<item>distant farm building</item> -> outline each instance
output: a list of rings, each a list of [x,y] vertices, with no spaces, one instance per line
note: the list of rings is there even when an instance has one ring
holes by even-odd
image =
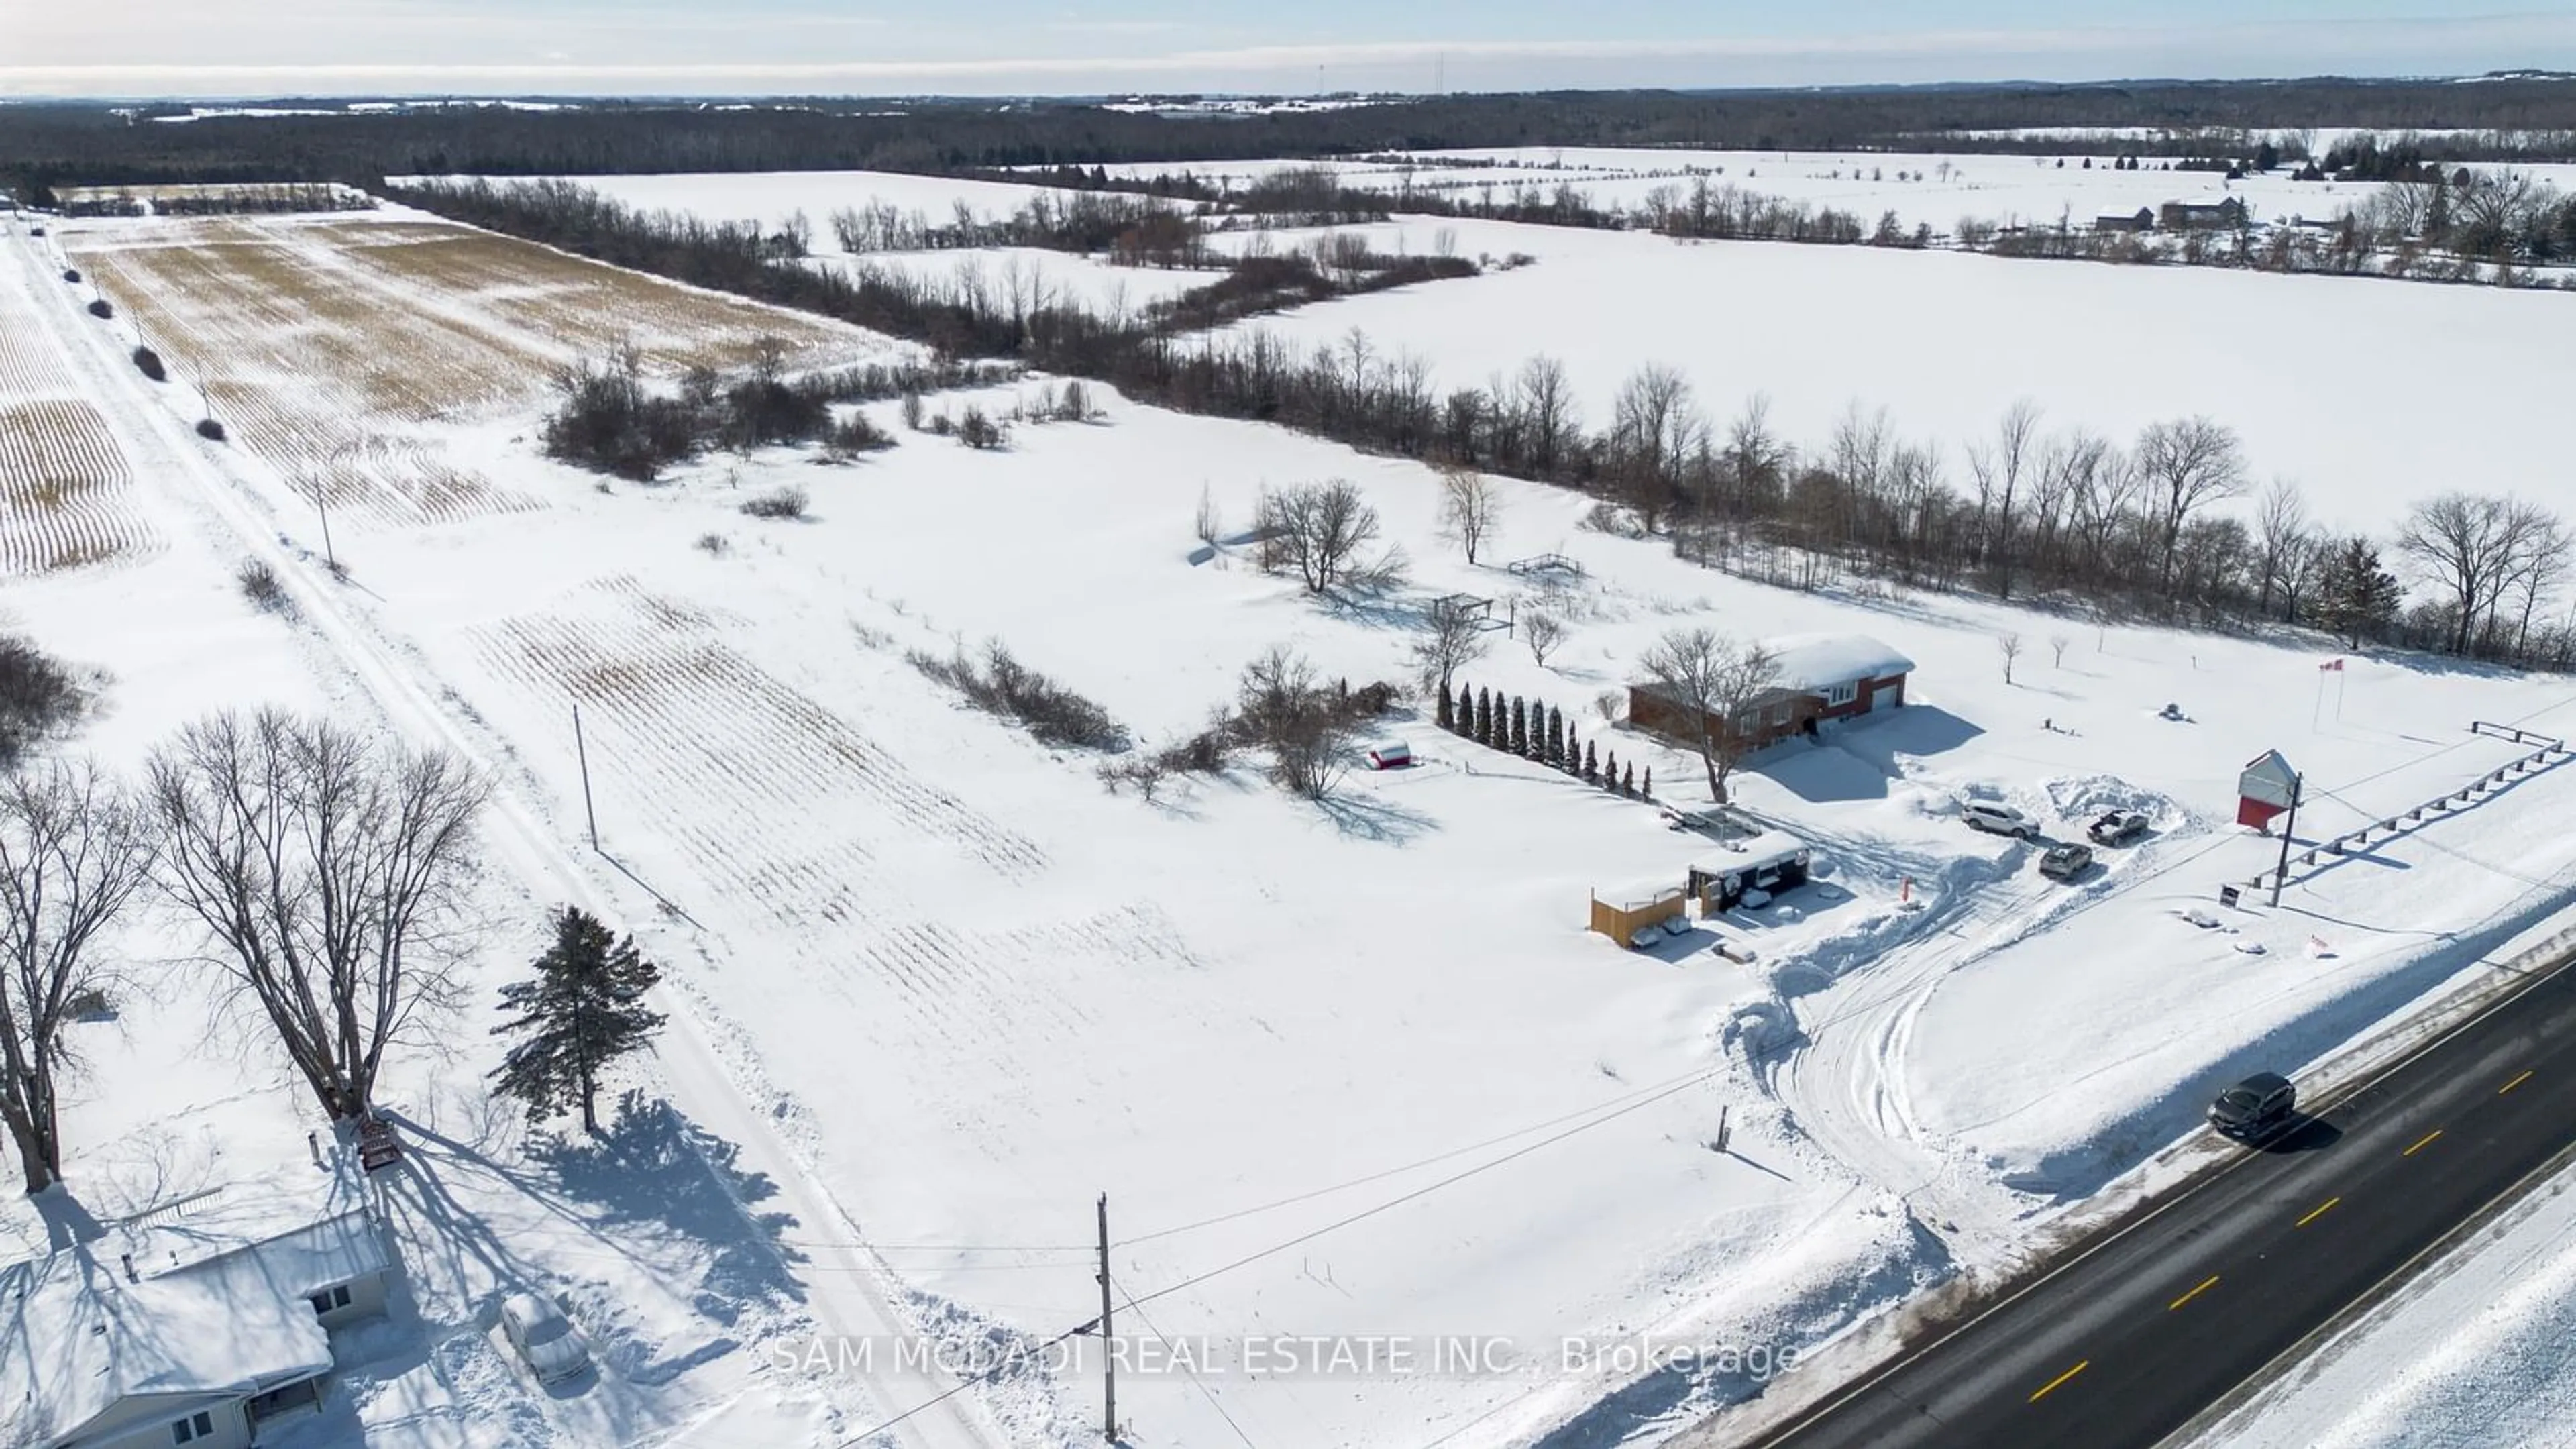
[[[1801,635],[1766,641],[1777,662],[1775,683],[1729,720],[1708,722],[1707,734],[1731,741],[1739,751],[1753,750],[1800,733],[1813,734],[1824,726],[1903,706],[1912,661],[1874,638],[1860,635]],[[1631,684],[1629,719],[1636,728],[1695,747],[1703,732],[1703,722],[1688,705],[1667,696],[1656,682]]]
[[[2230,196],[2212,196],[2169,201],[2162,205],[2158,219],[2161,226],[2168,230],[2187,230],[2239,227],[2247,221],[2248,213],[2243,200]]]
[[[2104,211],[2095,218],[2092,228],[2098,232],[2123,232],[2140,233],[2152,231],[2156,224],[2156,213],[2150,208],[2142,206],[2131,212]]]

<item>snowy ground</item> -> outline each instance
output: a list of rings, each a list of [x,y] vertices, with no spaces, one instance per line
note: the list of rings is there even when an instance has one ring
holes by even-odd
[[[2202,413],[2238,430],[2256,474],[2299,478],[2318,517],[2337,526],[2379,529],[2452,474],[2457,436],[2489,438],[2478,488],[2546,499],[2560,491],[2558,461],[2529,422],[2551,414],[2560,341],[2576,323],[2576,295],[2216,270],[2034,262],[1967,254],[1737,242],[1684,243],[1646,235],[1420,218],[1354,229],[1381,250],[1431,251],[1445,236],[1461,255],[1532,253],[1538,264],[1452,282],[1349,298],[1242,325],[1279,334],[1299,353],[1364,331],[1380,355],[1426,358],[1436,387],[1480,384],[1543,352],[1564,363],[1590,428],[1606,425],[1620,384],[1649,360],[1677,367],[1719,424],[1754,394],[1768,397],[1774,429],[1803,446],[1820,447],[1848,408],[1884,409],[1899,435],[1939,444],[1958,482],[1966,443],[1985,437],[2016,398],[2038,401],[2053,428],[2087,427],[2124,444],[2149,422]],[[2383,387],[2393,348],[2406,353],[2410,393],[2424,409],[2355,409],[2349,401]],[[2440,430],[2418,425],[2424,414],[2448,419]]]
[[[1402,678],[1430,596],[1525,588],[1439,543],[1431,473],[1268,429],[1106,402],[1100,423],[1024,427],[996,454],[921,435],[848,468],[789,452],[699,463],[661,486],[601,485],[528,452],[530,411],[422,427],[537,506],[340,539],[353,584],[324,583],[311,515],[253,449],[202,449],[14,238],[20,313],[75,364],[177,537],[149,562],[10,584],[0,607],[50,646],[116,676],[85,746],[120,764],[201,710],[274,698],[331,706],[469,752],[499,774],[494,920],[569,898],[607,910],[669,967],[678,1021],[638,1082],[653,1098],[603,1150],[570,1150],[486,1113],[474,1081],[492,1053],[476,1014],[393,1092],[426,1148],[409,1224],[424,1334],[353,1377],[345,1409],[375,1443],[839,1443],[950,1380],[804,1356],[819,1335],[1050,1338],[1094,1315],[1093,1200],[1110,1195],[1121,1334],[1215,1343],[1205,1371],[1122,1377],[1130,1442],[1385,1445],[1617,1442],[1753,1388],[1747,1366],[1651,1375],[1562,1358],[1560,1339],[1669,1335],[1773,1353],[1810,1346],[1946,1272],[1990,1266],[2187,1128],[2193,1104],[2255,1051],[2292,1070],[2424,995],[2477,981],[2479,940],[2576,899],[2576,843],[2555,830],[2576,776],[2547,774],[2295,885],[2284,905],[2199,931],[2172,914],[2269,859],[2226,821],[2236,766],[2277,745],[2359,815],[2457,788],[2508,752],[2464,732],[2471,719],[2576,723],[2567,682],[2356,658],[2343,701],[2318,697],[2315,647],[2086,625],[1952,597],[1775,590],[1690,567],[1659,546],[1578,530],[1582,497],[1510,482],[1498,558],[1563,551],[1589,578],[1541,599],[1575,627],[1544,668],[1507,638],[1467,678],[1545,700],[1683,804],[1706,798],[1692,763],[1605,724],[1593,706],[1667,627],[1869,631],[1920,663],[1903,713],[1756,761],[1743,801],[1819,849],[1820,884],[1645,955],[1582,932],[1586,895],[1723,852],[1628,802],[1405,721],[1415,769],[1353,778],[1330,808],[1298,805],[1245,771],[1143,801],[953,700],[902,659],[997,638],[1155,741],[1195,729],[1261,649],[1284,641],[1354,682]],[[1577,318],[1668,314],[1674,297],[1807,295],[1937,336],[1964,277],[2028,279],[1983,297],[2040,319],[2061,276],[2098,304],[2132,274],[2104,267],[1889,273],[1887,263],[2011,264],[1547,234],[1539,267],[1407,295],[1382,335],[1457,367],[1488,316],[1519,324],[1477,370],[1547,347],[1603,392],[1659,338]],[[184,1061],[146,1092],[100,1092],[78,1109],[101,1176],[154,1123],[259,1164],[301,1153],[295,1103],[258,1053],[192,1050],[190,1000],[173,996],[100,1059]],[[1263,484],[1350,477],[1416,563],[1413,586],[1383,601],[1327,606],[1192,536],[1202,498],[1239,528]],[[493,1283],[527,1273],[566,1289],[615,1346],[596,1391],[563,1401],[523,1388],[480,1334]],[[893,1434],[912,1445],[1096,1445],[1089,1366],[963,1394]],[[2150,810],[2157,833],[2073,888],[2041,883],[2029,847],[1965,832],[1955,814],[1963,793],[2011,797],[2061,833],[2110,803]],[[1511,1361],[1472,1372],[1248,1370],[1248,1337],[1311,1334],[1499,1338]],[[2422,344],[2527,325],[2483,291],[2328,283],[2342,310],[2420,295]],[[2086,377],[2040,363],[1972,408],[1935,391],[1974,368],[1913,356],[1915,426],[1972,428],[2020,390],[2057,402]],[[252,614],[227,583],[243,553],[274,557],[300,590],[297,622]],[[605,861],[586,854],[571,704],[581,705]],[[742,498],[789,481],[813,495],[805,522],[746,519]],[[2215,277],[2240,313],[2298,294],[2298,280]],[[2293,410],[2299,438],[2337,447],[2363,417]],[[1870,359],[1815,344],[1809,362],[1842,393]],[[499,931],[478,1001],[533,948]],[[2014,684],[2001,679],[1997,632],[2028,641]],[[1337,335],[1356,305],[1287,319]],[[2508,875],[2481,853],[2499,837],[2524,841]]]
[[[2549,1181],[2399,1293],[2392,1302],[2323,1347],[2194,1441],[2210,1449],[2468,1449],[2504,1444],[2549,1449],[2576,1444],[2576,1172]]]
[[[1874,226],[1883,211],[1894,210],[1908,231],[1920,223],[1946,235],[1964,217],[2004,225],[2090,226],[2095,216],[2204,195],[2241,197],[2257,221],[2328,220],[2374,193],[2377,183],[2293,182],[2289,168],[2229,182],[2222,173],[2111,169],[2117,146],[2074,139],[2065,155],[2031,156],[1915,151],[1802,152],[1592,147],[1474,148],[1325,164],[1349,186],[1392,193],[1407,189],[1477,201],[1488,186],[1501,201],[1526,185],[1551,195],[1562,184],[1597,206],[1637,207],[1659,188],[1684,197],[1698,180],[1855,213]],[[1319,164],[1285,159],[1208,163],[1132,163],[1108,169],[1118,175],[1192,174],[1211,184],[1237,186],[1274,172]],[[2519,167],[2566,190],[2576,178],[2576,165]]]

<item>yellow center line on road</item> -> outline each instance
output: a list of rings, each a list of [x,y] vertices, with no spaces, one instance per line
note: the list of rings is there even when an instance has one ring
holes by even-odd
[[[2435,1129],[2406,1149],[2402,1155],[2411,1156],[2443,1135],[2443,1129]]]
[[[2169,1311],[2178,1310],[2220,1281],[2219,1275],[2213,1275],[2169,1304]]]
[[[2035,1404],[2089,1366],[2089,1359],[2078,1363],[2030,1395],[2028,1402]]]
[[[2295,1226],[2303,1227],[2341,1202],[2340,1196],[2328,1200],[2297,1220]]]
[[[2527,1069],[2503,1085],[2498,1091],[2499,1096],[2510,1092],[2529,1079],[2535,1074],[2534,1070]]]

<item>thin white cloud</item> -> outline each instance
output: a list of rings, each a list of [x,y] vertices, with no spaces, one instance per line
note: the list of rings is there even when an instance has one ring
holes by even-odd
[[[225,96],[323,90],[441,93],[508,92],[685,94],[837,90],[1003,92],[1115,90],[1139,85],[1199,89],[1268,84],[1296,88],[1322,71],[1341,86],[1372,75],[1399,76],[1445,61],[1456,76],[1499,85],[1545,84],[1552,74],[1600,82],[1625,66],[1642,83],[1673,84],[1684,71],[1716,84],[2035,76],[2072,79],[2174,73],[2177,58],[2203,58],[2190,74],[2308,73],[2371,56],[2387,57],[2382,72],[2576,63],[2576,14],[2548,14],[2347,22],[2324,27],[2278,24],[1929,30],[1869,35],[1420,40],[1175,49],[1115,56],[1047,55],[798,60],[422,62],[364,59],[222,64],[124,63],[0,65],[0,94]]]

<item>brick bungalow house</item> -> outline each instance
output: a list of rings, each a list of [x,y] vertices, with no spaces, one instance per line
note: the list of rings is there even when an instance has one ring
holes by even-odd
[[[1777,659],[1776,683],[1720,728],[1746,752],[1795,735],[1902,706],[1913,661],[1867,635],[1819,635],[1786,636],[1764,642]],[[1701,729],[1686,706],[1665,696],[1656,684],[1631,684],[1629,720],[1637,729],[1695,746]]]

